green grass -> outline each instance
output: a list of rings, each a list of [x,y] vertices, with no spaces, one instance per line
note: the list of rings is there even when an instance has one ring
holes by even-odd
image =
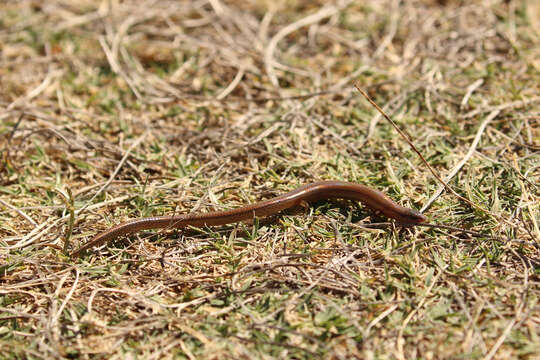
[[[270,39],[287,26],[320,10],[327,2],[297,1],[291,4],[252,2],[117,2],[105,3],[48,1],[45,7],[29,0],[4,4],[0,13],[0,358],[220,358],[503,359],[508,358],[535,359],[540,351],[538,271],[539,255],[540,82],[538,7],[534,2],[403,2],[381,1],[350,5],[331,16],[290,32],[278,42],[271,65],[280,87],[273,86],[264,61]],[[353,87],[357,83],[403,129],[437,175],[444,178],[467,154],[482,123],[499,109],[481,133],[477,148],[448,184],[470,204],[446,190],[425,211],[430,223],[450,227],[366,227],[387,220],[354,203],[339,201],[317,203],[312,208],[286,213],[269,221],[181,231],[140,232],[92,250],[80,259],[71,259],[63,250],[70,223],[70,201],[60,194],[73,194],[74,223],[68,246],[72,251],[111,226],[138,217],[228,209],[271,197],[318,179],[346,180],[378,188],[400,204],[420,210],[441,185],[408,143]]]

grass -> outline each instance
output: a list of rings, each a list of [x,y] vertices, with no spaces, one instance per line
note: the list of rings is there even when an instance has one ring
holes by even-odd
[[[41,4],[24,0],[0,6],[0,358],[198,358],[535,359],[540,352],[539,258],[540,74],[540,8],[532,1],[460,1],[282,2],[198,1],[48,2]],[[404,206],[425,210],[433,227],[368,226],[385,220],[353,202],[326,202],[267,221],[182,231],[142,232],[92,250],[80,259],[70,259],[63,247],[73,250],[110,226],[137,217],[229,209],[276,195],[317,179],[335,179],[361,183],[379,189]],[[410,138],[429,166],[353,86],[364,90]],[[434,174],[446,180],[450,188],[435,196],[441,184]]]

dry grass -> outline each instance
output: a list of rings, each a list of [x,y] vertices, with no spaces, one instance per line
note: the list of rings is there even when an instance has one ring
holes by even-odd
[[[540,351],[539,257],[540,99],[540,6],[534,1],[266,1],[101,1],[4,1],[0,7],[0,353],[2,358],[257,358],[474,359],[537,358]],[[361,224],[377,221],[370,212],[354,204],[325,202],[299,214],[285,214],[272,222],[179,232],[141,233],[96,249],[81,259],[71,260],[62,248],[76,249],[98,232],[127,219],[144,216],[231,208],[283,192],[317,179],[341,179],[365,184],[384,191],[402,205],[426,210],[431,223],[455,228],[369,229]],[[354,83],[367,92],[410,137],[429,165],[452,188],[437,192],[441,184],[402,137],[354,88]]]

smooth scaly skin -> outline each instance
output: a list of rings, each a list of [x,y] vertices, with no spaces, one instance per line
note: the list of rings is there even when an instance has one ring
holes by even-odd
[[[427,219],[424,215],[414,210],[400,206],[392,201],[383,193],[363,185],[338,181],[321,181],[304,185],[290,192],[271,199],[231,210],[211,212],[199,214],[192,214],[169,216],[151,217],[132,220],[113,227],[97,235],[89,242],[73,252],[70,256],[74,257],[88,249],[110,241],[118,237],[143,230],[153,229],[172,228],[216,226],[270,216],[284,210],[298,206],[303,202],[312,202],[325,199],[340,198],[359,201],[375,211],[379,211],[386,216],[404,224],[415,224],[423,222]]]

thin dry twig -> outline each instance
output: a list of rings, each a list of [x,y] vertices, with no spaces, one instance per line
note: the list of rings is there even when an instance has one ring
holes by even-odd
[[[0,199],[0,203],[6,207],[7,208],[12,210],[16,212],[24,218],[31,224],[35,226],[39,225],[28,215],[25,212],[18,208],[10,204],[2,199]]]
[[[443,183],[423,206],[419,212],[424,212],[431,207],[431,206],[436,200],[440,196],[447,185],[452,179],[470,159],[476,150],[476,148],[485,130],[489,123],[497,117],[501,110],[494,110],[488,115],[480,125],[467,153],[465,155],[454,167],[448,174],[443,181]]]
[[[409,136],[402,131],[391,119],[367,94],[356,85],[355,86],[358,91],[383,115],[386,120],[388,120],[403,138],[419,156],[424,164],[425,164],[432,174],[444,187],[446,189],[459,199],[465,202],[471,206],[483,212],[492,216],[498,220],[504,222],[513,227],[517,226],[498,215],[490,211],[485,209],[479,205],[464,197],[460,195],[442,179],[428,163],[420,152],[412,142]]]
[[[462,116],[465,119],[471,118],[482,113],[489,112],[500,111],[518,107],[521,107],[538,102],[540,101],[540,96],[536,96],[528,99],[513,101],[514,102],[505,103],[500,105],[483,107],[473,110]]]
[[[461,102],[460,106],[463,110],[467,104],[470,97],[476,89],[477,89],[484,83],[484,79],[479,79],[477,80],[467,87],[466,92]]]

